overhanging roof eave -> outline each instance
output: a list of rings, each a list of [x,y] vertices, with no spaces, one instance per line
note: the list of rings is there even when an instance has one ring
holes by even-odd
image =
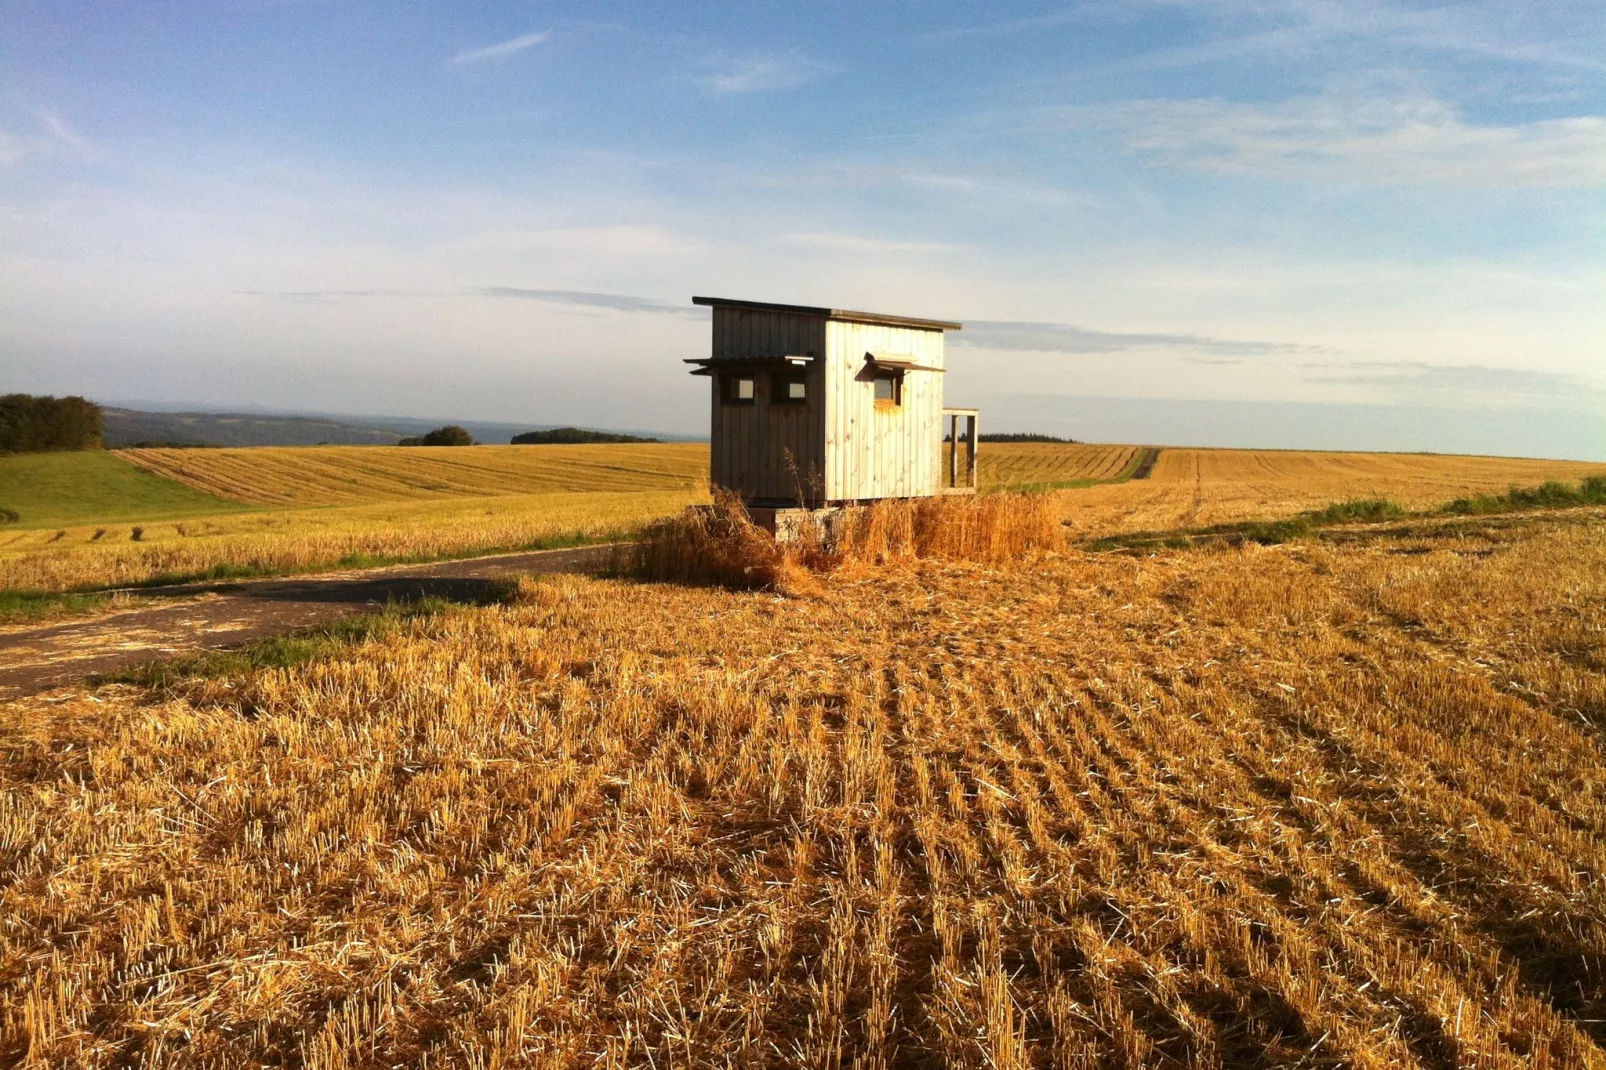
[[[860,311],[702,296],[694,296],[691,301],[695,306],[743,308],[815,317],[838,321],[939,331],[962,330],[962,323]]]

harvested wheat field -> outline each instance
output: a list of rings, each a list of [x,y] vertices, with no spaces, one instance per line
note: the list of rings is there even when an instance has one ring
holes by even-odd
[[[1106,486],[1092,486],[1060,496],[1061,511],[1080,535],[1100,536],[1133,531],[1181,528],[1252,519],[1270,519],[1348,499],[1387,498],[1409,508],[1431,507],[1461,496],[1503,493],[1513,486],[1530,486],[1549,480],[1576,482],[1590,476],[1606,475],[1606,466],[1600,463],[1475,456],[1164,448],[1148,479]]]
[[[143,464],[177,466],[164,474],[209,491],[212,511],[186,517],[152,509],[155,519],[79,520],[63,527],[31,527],[0,533],[0,589],[59,590],[144,583],[166,578],[312,571],[379,561],[408,561],[535,548],[564,541],[621,536],[707,498],[705,444],[629,445],[471,447],[464,449],[337,447],[119,451]],[[1577,480],[1606,467],[1575,462],[1444,456],[1164,449],[1148,479],[1126,479],[1145,450],[1131,446],[987,443],[979,451],[981,488],[1072,486],[1055,492],[1058,509],[1077,538],[1283,515],[1353,497],[1390,497],[1406,504],[1436,504],[1450,498],[1552,479]],[[262,502],[299,494],[302,504],[231,513],[229,498]],[[566,488],[538,493],[517,492],[524,485]],[[172,490],[195,493],[170,481]]]
[[[926,561],[842,564],[809,597],[576,577],[529,582],[513,605],[445,611],[324,662],[148,693],[127,687],[64,693],[2,708],[0,996],[4,1059],[34,1066],[1123,1066],[1588,1067],[1606,1062],[1606,514],[1596,508],[1501,524],[1461,520],[1357,531],[1344,541],[1117,554],[1047,553],[999,567]]]
[[[0,535],[0,587],[51,591],[139,584],[184,577],[220,577],[302,572],[391,561],[417,561],[545,547],[583,541],[626,537],[638,527],[706,499],[706,491],[699,489],[638,492],[581,492],[381,502],[360,506],[274,510],[134,524],[102,524]]]
[[[707,485],[708,446],[700,443],[485,446],[458,449],[355,446],[230,448],[226,449],[127,449],[116,454],[142,468],[204,492],[235,501],[271,506],[354,505],[402,499],[591,491],[628,492],[689,490]]]
[[[978,446],[978,479],[981,491],[1027,488],[1048,489],[1121,479],[1130,476],[1144,453],[1144,447],[1125,445],[1094,445],[1075,443],[984,443]],[[943,472],[947,471],[949,445],[945,444],[942,460]],[[963,467],[968,460],[962,444],[958,463]]]

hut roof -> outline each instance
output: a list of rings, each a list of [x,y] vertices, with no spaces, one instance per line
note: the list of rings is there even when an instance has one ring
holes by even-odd
[[[939,331],[960,330],[963,324],[956,322],[925,319],[869,312],[701,296],[694,296],[691,303],[702,306],[742,308],[819,317],[839,321]]]

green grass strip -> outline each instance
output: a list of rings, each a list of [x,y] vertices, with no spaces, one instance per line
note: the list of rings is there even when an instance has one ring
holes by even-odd
[[[1458,516],[1480,516],[1606,505],[1606,476],[1590,476],[1576,486],[1553,480],[1534,488],[1512,488],[1504,495],[1486,495],[1458,499],[1429,510],[1411,511],[1388,499],[1352,499],[1278,520],[1234,522],[1171,532],[1148,531],[1100,538],[1085,545],[1091,551],[1161,547],[1182,548],[1215,541],[1246,542],[1274,545],[1319,535],[1323,530],[1348,525]]]
[[[0,589],[0,624],[21,624],[91,613],[105,606],[112,599],[112,595],[102,592],[57,592],[11,589]]]
[[[393,604],[376,613],[362,613],[338,619],[326,624],[265,638],[233,648],[203,651],[154,661],[117,674],[91,678],[94,685],[112,682],[131,683],[150,688],[166,688],[189,680],[235,678],[263,670],[284,669],[334,657],[359,644],[397,634],[413,622],[436,617],[459,603],[436,597],[427,597]],[[508,601],[516,588],[516,581],[509,581],[496,594],[494,601]]]
[[[1056,490],[1079,489],[1094,486],[1119,484],[1136,479],[1147,479],[1162,450],[1156,447],[1145,447],[1135,454],[1117,475],[1106,478],[1081,478],[1066,480],[1001,485],[990,489],[985,493],[1037,493]]]

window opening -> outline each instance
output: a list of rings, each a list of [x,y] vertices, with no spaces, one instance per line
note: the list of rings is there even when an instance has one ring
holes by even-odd
[[[873,381],[876,408],[894,408],[901,405],[902,397],[903,376],[901,372],[876,372]]]
[[[722,378],[724,402],[728,404],[753,404],[756,398],[756,381],[752,376],[727,375]]]
[[[806,374],[799,372],[793,373],[777,373],[772,376],[772,404],[790,404],[807,402]]]

